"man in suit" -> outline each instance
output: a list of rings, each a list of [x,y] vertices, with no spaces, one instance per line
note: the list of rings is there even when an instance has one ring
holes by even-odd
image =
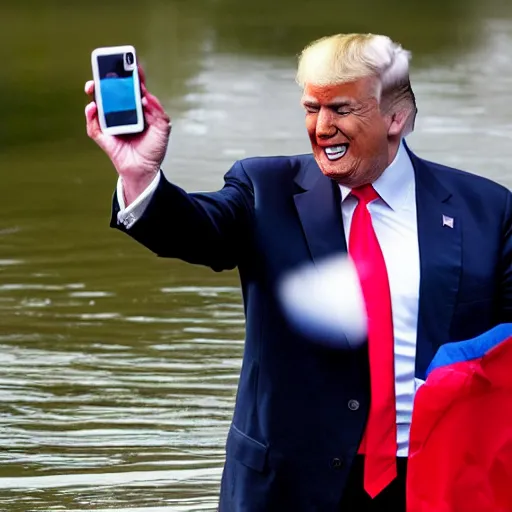
[[[142,86],[147,129],[140,137],[125,139],[102,135],[94,102],[86,106],[87,132],[110,157],[119,175],[111,224],[159,255],[211,267],[216,271],[239,269],[246,317],[246,343],[233,420],[227,437],[226,458],[221,487],[220,511],[270,512],[275,511],[311,512],[405,510],[405,479],[409,435],[416,379],[422,379],[438,347],[446,342],[470,338],[512,318],[512,204],[509,190],[486,179],[420,159],[407,147],[403,139],[413,128],[417,109],[409,80],[409,53],[385,36],[353,34],[328,37],[306,46],[300,57],[297,80],[301,87],[312,154],[284,157],[251,158],[236,162],[226,175],[223,189],[212,193],[188,193],[169,182],[160,170],[170,131],[170,120],[157,99]],[[289,325],[276,298],[276,285],[290,269],[348,251],[356,264],[368,312],[368,344],[352,350],[340,339],[339,348],[318,344]],[[88,81],[85,91],[92,96],[94,85]],[[339,305],[332,304],[332,316]]]

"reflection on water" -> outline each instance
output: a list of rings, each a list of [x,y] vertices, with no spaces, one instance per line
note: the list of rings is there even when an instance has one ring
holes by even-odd
[[[188,496],[189,504],[214,504],[216,487],[223,458],[223,444],[238,374],[243,332],[243,316],[238,288],[227,286],[169,286],[153,292],[157,296],[149,302],[163,301],[174,305],[170,314],[148,306],[138,308],[140,314],[122,313],[114,291],[88,290],[82,282],[56,285],[10,283],[0,286],[0,319],[15,315],[28,330],[10,329],[0,335],[1,370],[0,385],[0,409],[5,420],[0,435],[1,470],[0,475],[0,509],[27,510],[22,502],[40,505],[41,510],[60,509],[61,504],[85,506],[113,503],[127,506],[138,500],[145,504],[179,503]],[[94,301],[101,301],[101,307],[96,309]]]
[[[340,2],[319,0],[314,11],[306,0],[248,3],[226,0],[123,2],[126,9],[94,0],[80,5],[54,0],[45,3],[4,1],[0,15],[0,32],[10,40],[3,46],[6,78],[0,81],[0,142],[3,194],[0,223],[0,508],[8,512],[106,510],[145,512],[215,510],[225,438],[232,411],[243,346],[244,319],[236,273],[221,273],[157,258],[125,236],[108,228],[109,204],[116,177],[104,157],[84,135],[82,83],[89,77],[89,51],[95,46],[130,42],[137,46],[148,73],[148,82],[174,117],[173,137],[164,167],[169,177],[189,189],[206,190],[220,186],[223,174],[237,158],[256,155],[308,152],[298,90],[294,83],[294,56],[308,40],[332,32],[355,30],[388,32],[415,52],[413,80],[420,112],[416,131],[409,143],[421,156],[474,171],[511,185],[512,111],[508,98],[512,83],[512,8],[497,0],[484,8],[476,2],[449,0],[412,4],[401,0],[360,2],[343,13],[343,23],[331,14]]]

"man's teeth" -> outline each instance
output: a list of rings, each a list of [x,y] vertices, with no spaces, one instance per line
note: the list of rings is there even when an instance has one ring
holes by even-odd
[[[337,146],[333,146],[325,148],[325,153],[329,160],[336,160],[342,158],[345,154],[347,150],[347,145],[341,145]]]

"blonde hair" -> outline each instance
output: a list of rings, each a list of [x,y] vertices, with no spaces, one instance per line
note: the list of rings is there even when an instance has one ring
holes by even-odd
[[[307,83],[320,86],[329,85],[334,85],[373,76],[377,78],[377,86],[376,97],[380,101],[383,96],[389,96],[392,101],[403,103],[406,99],[407,106],[411,111],[412,125],[416,114],[416,105],[409,78],[409,62],[412,55],[399,44],[394,42],[388,36],[369,34],[338,34],[319,39],[306,46],[300,55],[296,80],[303,89]],[[412,131],[413,126],[409,123],[408,130]]]

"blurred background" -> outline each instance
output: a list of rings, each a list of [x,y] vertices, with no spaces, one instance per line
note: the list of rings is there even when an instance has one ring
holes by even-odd
[[[349,31],[386,33],[413,52],[412,80],[419,109],[416,132],[408,139],[411,148],[423,157],[484,175],[512,186],[512,3],[504,0],[359,0],[351,3],[338,0],[144,0],[136,1],[0,0],[0,510],[8,512],[102,510],[149,512],[214,510],[243,347],[244,318],[236,273],[214,272],[157,257],[108,225],[116,175],[106,156],[86,137],[83,110],[87,101],[82,87],[90,75],[90,51],[100,45],[135,44],[147,74],[148,87],[160,98],[175,122],[164,170],[169,178],[191,191],[216,189],[222,185],[222,176],[238,158],[260,155],[309,152],[294,74],[297,54],[312,38]]]

